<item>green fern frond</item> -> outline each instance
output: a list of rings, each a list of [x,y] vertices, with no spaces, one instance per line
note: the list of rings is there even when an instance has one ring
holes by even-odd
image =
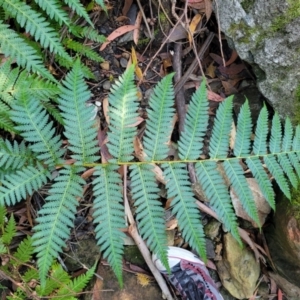
[[[138,119],[138,115],[137,111],[138,105],[137,100],[137,90],[134,84],[134,66],[130,66],[112,87],[108,98],[109,106],[109,117],[110,121],[108,135],[108,141],[107,146],[112,156],[119,162],[124,162],[129,161],[133,158],[132,154],[134,150],[133,145],[134,138],[137,132],[136,127],[134,124]]]
[[[13,259],[12,263],[17,266],[28,262],[30,261],[33,254],[34,249],[32,245],[32,238],[29,236],[28,236],[20,243],[16,251],[12,256]]]
[[[190,160],[198,159],[203,145],[203,139],[206,133],[208,122],[209,115],[208,113],[209,105],[208,107],[207,91],[205,85],[205,81],[203,81],[197,91],[193,95],[187,112],[185,121],[184,126],[184,132],[181,133],[178,143],[179,156],[181,160],[185,160],[192,159]]]
[[[58,291],[56,296],[57,296],[59,300],[69,300],[70,298],[70,290],[76,296],[75,292],[76,293],[77,293],[81,292],[92,278],[94,274],[96,266],[96,264],[93,264],[95,265],[86,272],[86,273],[79,276],[70,281],[66,286],[62,286]],[[73,298],[76,299],[78,298]]]
[[[233,96],[230,96],[223,101],[220,105],[217,111],[212,132],[212,135],[210,139],[209,148],[209,154],[211,158],[226,158],[228,154],[229,146],[229,135],[231,131],[232,123],[232,106]]]
[[[124,251],[123,242],[125,235],[120,229],[125,227],[124,216],[124,208],[122,204],[122,200],[121,185],[122,181],[119,173],[117,173],[118,165],[109,165],[96,167],[96,171],[94,174],[95,178],[93,182],[93,189],[95,198],[94,201],[94,223],[97,224],[95,228],[96,238],[104,257],[107,258],[115,273],[121,286],[123,285],[122,274],[122,255]]]
[[[1,206],[0,204],[0,229],[4,226],[6,219],[6,217],[7,211],[5,206]]]
[[[56,20],[60,25],[64,24],[68,26],[70,25],[70,21],[68,15],[64,9],[63,8],[62,3],[56,0],[34,0],[47,14],[50,18]]]
[[[153,253],[157,254],[161,261],[168,271],[170,271],[167,256],[167,241],[165,229],[164,214],[164,210],[158,200],[159,196],[158,195],[159,191],[154,174],[152,170],[153,166],[149,165],[133,165],[130,167],[131,173],[130,175],[131,179],[131,191],[135,206],[137,207],[136,211],[139,231],[143,239],[145,239],[150,249]]]
[[[240,201],[243,207],[246,212],[256,223],[260,227],[261,225],[259,219],[257,210],[255,202],[253,201],[253,197],[252,193],[249,188],[248,182],[244,176],[244,172],[238,158],[224,161],[224,167],[226,174],[231,182],[232,186]]]
[[[0,49],[3,54],[7,57],[9,56],[16,59],[17,64],[23,67],[28,71],[32,71],[56,83],[56,81],[52,75],[48,71],[44,66],[41,58],[37,54],[36,50],[30,46],[14,31],[10,29],[8,25],[4,24],[0,19]]]
[[[60,112],[56,107],[56,106],[51,103],[52,102],[47,102],[41,101],[40,103],[53,118],[59,123],[63,125],[64,123],[63,117],[62,116]]]
[[[28,166],[22,169],[23,170],[18,170],[14,173],[9,175],[4,176],[4,178],[1,183],[0,190],[0,205],[5,205],[9,206],[14,204],[26,198],[27,195],[31,195],[32,193],[40,188],[48,181],[47,177],[50,178],[50,175],[48,170],[39,165],[36,167]]]
[[[271,207],[275,210],[275,197],[271,182],[270,181],[262,165],[262,163],[258,157],[250,157],[246,159],[246,162],[253,175],[257,182],[264,196]]]
[[[38,12],[34,11],[30,6],[23,2],[19,0],[4,0],[2,5],[5,11],[9,13],[13,17],[16,19],[20,26],[25,28],[26,32],[30,33],[36,41],[39,41],[44,48],[49,48],[50,51],[58,54],[67,59],[71,61],[71,58],[64,49],[61,44],[57,32],[51,28],[50,23],[46,21],[44,17]]]
[[[82,28],[81,32],[81,36],[89,39],[95,42],[102,43],[104,43],[106,41],[106,37],[104,35],[100,35],[97,30],[93,29],[94,28],[84,27],[85,28],[80,27]]]
[[[73,50],[79,54],[83,55],[90,59],[100,63],[104,61],[104,59],[89,47],[83,44],[78,42],[71,39],[65,39],[63,42],[64,45],[69,49]]]
[[[174,107],[174,89],[172,83],[172,79],[175,74],[170,74],[165,77],[157,84],[152,93],[150,97],[149,104],[150,108],[147,110],[148,118],[146,122],[146,127],[145,134],[143,138],[144,146],[144,150],[147,156],[146,160],[150,161],[161,160],[166,158],[169,150],[168,143],[170,139],[172,128],[172,121],[175,112]]]
[[[236,217],[232,207],[231,200],[224,182],[222,177],[219,173],[217,169],[217,163],[212,161],[207,161],[196,163],[196,171],[197,177],[208,200],[211,206],[225,226],[231,233],[240,244],[242,244],[238,231]]]
[[[11,215],[7,224],[4,229],[4,232],[3,232],[1,237],[3,244],[10,245],[11,242],[16,233],[16,223],[14,218],[13,215]]]
[[[175,215],[184,238],[189,245],[196,250],[202,258],[206,258],[205,238],[204,235],[203,227],[200,221],[201,217],[194,198],[185,164],[163,164],[162,166],[164,170],[164,176],[167,182],[166,186],[168,193],[168,198],[173,198],[171,203],[172,209],[172,213]]]
[[[51,266],[51,270],[50,275],[46,280],[44,285],[37,289],[37,294],[40,296],[45,296],[49,295],[54,292],[57,289],[67,285],[71,280],[70,277],[66,271],[64,271],[61,265],[57,263],[55,263]],[[72,293],[71,289],[67,292]],[[56,296],[55,299],[57,299]]]
[[[63,0],[65,3],[75,11],[77,15],[83,17],[93,28],[94,26],[89,17],[84,7],[81,3],[80,0]]]
[[[20,169],[25,165],[32,165],[34,160],[34,156],[30,149],[26,147],[24,141],[19,144],[15,141],[14,140],[13,144],[9,141],[8,140],[4,140],[0,138],[0,168],[9,169]]]
[[[74,153],[70,156],[77,161],[77,164],[92,163],[100,158],[95,154],[100,151],[97,146],[97,142],[96,137],[97,135],[95,127],[93,126],[95,122],[93,118],[93,106],[87,106],[87,101],[90,97],[90,93],[84,79],[81,69],[79,60],[77,60],[71,72],[69,72],[64,81],[61,90],[60,98],[58,99],[59,105],[65,126],[64,134],[68,139],[70,146],[67,148]]]
[[[261,110],[258,118],[256,126],[254,143],[253,147],[253,151],[255,155],[263,155],[267,153],[267,144],[268,124],[268,112],[266,107],[264,104],[264,106]]]
[[[242,106],[239,113],[238,118],[237,125],[237,129],[234,147],[234,155],[237,157],[245,156],[249,155],[251,142],[252,124],[251,114],[248,101],[247,98],[245,102]]]
[[[0,101],[0,129],[3,129],[9,132],[17,132],[14,127],[14,125],[10,118],[10,114],[9,113],[5,111],[1,111],[1,108],[2,110],[3,106],[1,106],[1,102]],[[5,108],[4,108],[5,110],[7,109]],[[8,107],[7,111],[9,109]]]
[[[61,140],[59,135],[55,135],[55,130],[53,126],[53,122],[49,121],[49,117],[46,112],[37,100],[27,95],[22,95],[22,100],[21,98],[12,105],[11,119],[19,125],[14,128],[22,133],[21,134],[25,140],[32,143],[29,147],[33,152],[37,153],[37,158],[40,160],[44,160],[45,163],[52,166],[60,163],[64,151],[61,147]]]
[[[25,282],[27,283],[34,279],[38,281],[39,275],[37,270],[32,268],[33,269],[28,269],[23,275],[22,277],[24,281]]]
[[[82,197],[82,186],[86,183],[77,173],[83,170],[82,168],[74,167],[67,167],[64,169],[60,170],[59,175],[52,186],[46,199],[46,203],[38,213],[38,218],[36,219],[39,224],[34,227],[33,244],[38,260],[39,272],[42,284],[44,286],[47,274],[53,261],[62,250],[62,247],[65,246],[65,241],[69,236],[70,230],[73,226],[73,222],[75,218],[76,208],[78,204],[77,197]]]

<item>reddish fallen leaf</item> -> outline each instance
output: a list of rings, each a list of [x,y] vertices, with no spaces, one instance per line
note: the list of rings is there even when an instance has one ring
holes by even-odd
[[[125,0],[124,3],[124,5],[122,9],[122,15],[125,16],[126,16],[132,4],[133,0]]]
[[[135,122],[131,124],[126,126],[127,128],[130,127],[135,127],[142,123],[144,120],[143,118],[139,117],[137,117]]]
[[[237,51],[233,50],[230,58],[225,64],[226,67],[233,63],[238,57],[238,55]]]
[[[226,99],[217,94],[209,90],[207,92],[208,99],[212,101],[219,102],[224,101],[222,100]]]
[[[239,73],[245,69],[245,65],[243,64],[238,64],[232,63],[231,65],[227,67],[219,66],[218,69],[222,74],[233,75],[235,75]]]
[[[122,26],[113,31],[107,38],[107,42],[103,43],[100,48],[100,51],[103,51],[109,43],[120,36],[137,28],[135,25],[125,25],[123,26]]]
[[[96,277],[96,280],[94,285],[93,288],[92,300],[100,300],[104,298],[102,297],[104,294],[100,292],[103,290],[103,280],[99,279],[101,278]],[[99,276],[101,272],[101,264],[99,264],[96,272]]]
[[[281,300],[283,299],[283,294],[281,289],[278,289],[277,297],[279,297],[276,299]]]
[[[107,145],[106,145],[108,140],[107,139],[106,129],[102,130],[99,130],[97,135],[98,143],[99,146],[101,150],[101,162],[104,163],[108,162],[108,160],[112,158],[112,157],[109,152]]]
[[[213,261],[208,259],[206,263],[206,267],[211,268],[209,269],[217,270],[216,266]]]
[[[214,53],[209,53],[209,55],[217,64],[222,65],[223,65],[223,61],[222,57]]]

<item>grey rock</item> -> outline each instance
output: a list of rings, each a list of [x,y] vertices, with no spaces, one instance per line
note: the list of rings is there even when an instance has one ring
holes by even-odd
[[[229,293],[233,296],[238,299],[250,298],[253,294],[255,290],[257,281],[259,277],[260,273],[260,268],[259,264],[255,259],[253,252],[247,249],[245,246],[242,248],[230,233],[224,235],[223,242],[224,240],[224,248],[223,259],[217,262],[216,264],[219,275],[223,285]]]
[[[230,45],[236,49],[240,57],[252,65],[258,79],[258,86],[263,95],[267,98],[270,103],[279,113],[283,117],[292,115],[295,110],[295,96],[296,90],[300,83],[300,62],[299,58],[300,46],[300,1],[278,0],[267,1],[263,0],[218,0],[214,8],[216,13],[219,18],[221,30],[225,33],[228,38]]]
[[[123,57],[120,59],[120,64],[122,68],[126,68],[128,63],[128,60]]]
[[[108,80],[106,80],[103,84],[103,89],[108,90],[110,90],[111,86],[111,82]]]

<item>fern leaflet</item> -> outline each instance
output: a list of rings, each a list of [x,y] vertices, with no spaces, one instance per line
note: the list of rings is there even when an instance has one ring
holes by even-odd
[[[16,251],[12,256],[14,259],[12,263],[15,265],[18,265],[23,264],[30,261],[33,254],[34,249],[32,245],[32,238],[29,236],[23,240],[19,245]]]
[[[95,199],[94,202],[94,223],[97,224],[95,229],[97,242],[99,245],[104,257],[107,258],[115,273],[121,286],[122,286],[122,265],[123,241],[125,234],[120,229],[125,227],[124,217],[124,209],[122,205],[121,183],[122,183],[120,176],[117,172],[118,166],[116,165],[109,165],[107,166],[102,166],[96,167],[96,171],[94,174],[96,177],[93,182]]]
[[[231,233],[240,244],[242,244],[238,231],[237,226],[237,222],[236,217],[233,211],[230,198],[226,187],[224,183],[223,179],[217,169],[217,163],[213,162],[205,161],[206,162],[196,163],[196,171],[198,179],[207,198],[210,199],[210,204],[218,216],[225,226]]]
[[[81,69],[79,60],[77,60],[72,71],[68,74],[63,82],[64,87],[61,87],[61,92],[59,100],[59,107],[62,111],[63,121],[65,125],[65,129],[64,134],[68,139],[70,145],[68,148],[74,153],[70,156],[77,161],[77,164],[88,163],[92,163],[100,158],[94,154],[100,150],[97,147],[96,134],[96,130],[93,126],[94,122],[93,117],[93,108],[87,105],[86,101],[90,99],[90,93],[84,81],[84,78]]]
[[[90,19],[85,9],[79,0],[63,0],[66,4],[74,10],[77,14],[78,15],[82,17],[93,27],[94,27],[93,24]]]
[[[134,165],[130,166],[131,172],[130,176],[132,181],[131,188],[132,196],[135,202],[134,203],[137,208],[136,212],[137,216],[139,230],[143,239],[147,240],[147,244],[152,252],[156,253],[168,271],[169,269],[167,254],[167,242],[165,230],[164,214],[164,210],[158,200],[158,194],[159,190],[156,183],[154,174],[151,165]]]
[[[108,135],[108,148],[112,156],[120,162],[129,161],[132,159],[133,147],[133,141],[136,134],[136,126],[133,124],[138,120],[137,107],[138,107],[137,100],[137,90],[133,83],[134,75],[134,66],[131,66],[112,87],[109,97],[109,117],[110,123]]]
[[[165,159],[169,150],[168,143],[170,139],[172,128],[172,121],[174,114],[174,90],[172,84],[172,79],[174,74],[169,74],[160,81],[154,89],[150,97],[149,103],[150,109],[147,109],[148,118],[146,122],[146,129],[145,134],[143,139],[144,143],[145,152],[147,155],[146,160],[152,161]]]
[[[262,155],[267,153],[267,144],[268,124],[268,112],[266,107],[264,104],[264,106],[260,112],[257,122],[255,133],[254,145],[253,146],[253,151],[255,155]]]
[[[180,159],[183,160],[191,159],[191,160],[199,158],[204,136],[207,128],[209,115],[208,114],[208,104],[207,93],[205,85],[205,81],[203,81],[200,87],[193,95],[189,106],[184,125],[184,132],[180,136],[180,140],[178,141],[179,155]]]
[[[42,209],[39,212],[37,220],[40,223],[34,227],[35,232],[33,236],[33,245],[37,254],[39,270],[42,285],[45,285],[45,281],[46,277],[54,258],[62,251],[62,247],[65,245],[65,241],[69,236],[70,232],[70,228],[72,228],[78,202],[76,198],[82,196],[82,186],[86,183],[77,173],[83,170],[82,168],[74,167],[67,167],[64,169],[60,170],[59,176],[55,180],[55,182],[49,191],[50,195],[46,197],[46,202]]]
[[[10,245],[11,242],[16,233],[16,223],[14,219],[13,215],[11,215],[6,226],[5,227],[4,232],[2,234],[1,238],[3,243],[7,245]]]
[[[177,219],[184,238],[189,244],[193,248],[199,253],[202,258],[206,258],[205,238],[203,228],[200,220],[200,216],[189,180],[185,164],[163,164],[164,171],[164,175],[167,181],[166,187],[168,192],[168,198],[173,198],[171,203],[172,207],[172,212],[176,217]]]

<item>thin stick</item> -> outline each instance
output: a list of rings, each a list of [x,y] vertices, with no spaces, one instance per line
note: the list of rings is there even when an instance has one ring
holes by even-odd
[[[124,195],[124,200],[125,212],[128,219],[130,225],[128,231],[132,238],[135,242],[139,249],[144,259],[160,287],[163,294],[167,300],[173,300],[173,298],[166,284],[164,279],[161,274],[152,262],[151,255],[144,241],[139,234],[132,213],[130,209],[126,191],[127,183],[127,176],[126,178],[127,170],[127,166],[125,165],[123,166],[124,174],[124,183],[123,187]]]

